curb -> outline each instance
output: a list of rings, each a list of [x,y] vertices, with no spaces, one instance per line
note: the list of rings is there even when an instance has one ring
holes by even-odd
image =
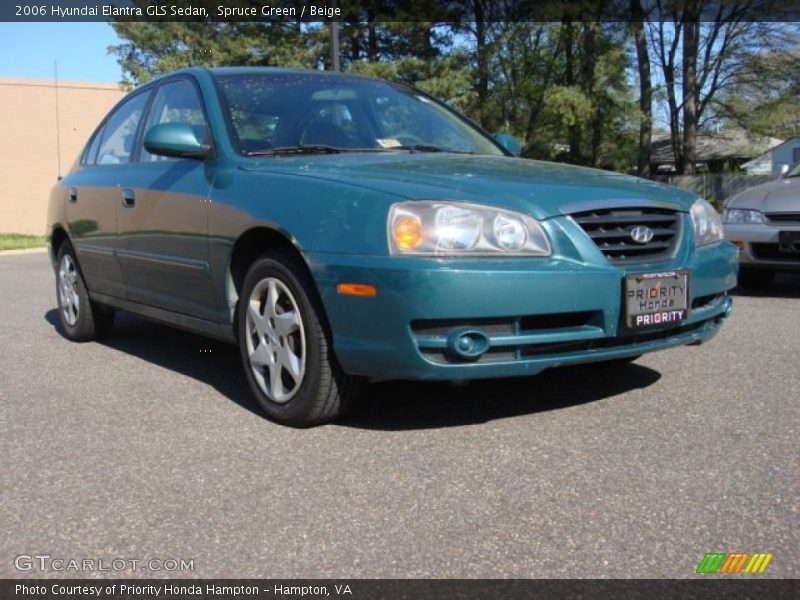
[[[0,251],[0,257],[18,255],[45,253],[47,253],[47,247],[39,247],[35,248],[21,249],[12,250],[8,250]]]

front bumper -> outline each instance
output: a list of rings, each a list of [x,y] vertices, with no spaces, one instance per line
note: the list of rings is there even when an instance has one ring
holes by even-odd
[[[732,307],[726,292],[736,284],[737,252],[733,245],[723,242],[694,250],[685,239],[670,262],[655,264],[639,264],[624,269],[610,264],[591,242],[571,247],[579,257],[556,253],[553,258],[519,259],[441,259],[344,255],[316,253],[307,256],[332,329],[335,352],[345,372],[377,378],[430,379],[466,379],[532,375],[551,367],[625,357],[681,345],[704,342],[715,334]],[[676,325],[658,326],[633,334],[621,325],[623,306],[623,279],[627,273],[661,271],[684,268],[690,270],[689,301],[692,308],[687,319]],[[444,350],[453,331],[468,329],[485,332],[489,346],[479,360],[456,360]],[[344,282],[373,284],[378,290],[375,298],[338,295],[337,284]]]
[[[800,231],[800,226],[787,224],[775,225],[762,224],[746,225],[725,224],[724,227],[726,239],[736,244],[740,247],[739,261],[742,266],[777,271],[800,270],[800,254],[781,253],[779,249],[779,231]]]

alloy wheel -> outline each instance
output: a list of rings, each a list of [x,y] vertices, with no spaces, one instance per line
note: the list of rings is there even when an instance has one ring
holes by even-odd
[[[298,303],[287,286],[280,279],[269,277],[260,281],[252,290],[246,315],[246,348],[252,373],[261,391],[272,401],[283,404],[289,402],[299,390],[305,373],[306,361],[306,346],[304,326]]]
[[[79,315],[80,305],[80,301],[78,291],[78,276],[76,264],[71,255],[64,254],[61,261],[58,274],[59,282],[59,304],[65,321],[68,325],[73,326],[77,323]]]

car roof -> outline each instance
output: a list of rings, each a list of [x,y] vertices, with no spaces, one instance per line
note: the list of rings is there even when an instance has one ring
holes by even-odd
[[[347,80],[368,80],[375,81],[375,79],[358,75],[315,69],[289,68],[281,67],[248,66],[226,66],[222,67],[191,67],[179,69],[159,76],[149,81],[145,85],[153,83],[165,78],[181,74],[187,74],[198,75],[202,73],[207,73],[213,75],[239,75],[272,74],[290,74],[306,76],[335,77]]]

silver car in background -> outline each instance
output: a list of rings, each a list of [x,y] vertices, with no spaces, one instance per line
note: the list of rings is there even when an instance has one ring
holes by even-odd
[[[777,180],[753,187],[733,196],[726,201],[723,216],[725,238],[740,247],[740,263],[739,284],[748,287],[759,287],[768,285],[778,271],[800,270],[800,161]]]

